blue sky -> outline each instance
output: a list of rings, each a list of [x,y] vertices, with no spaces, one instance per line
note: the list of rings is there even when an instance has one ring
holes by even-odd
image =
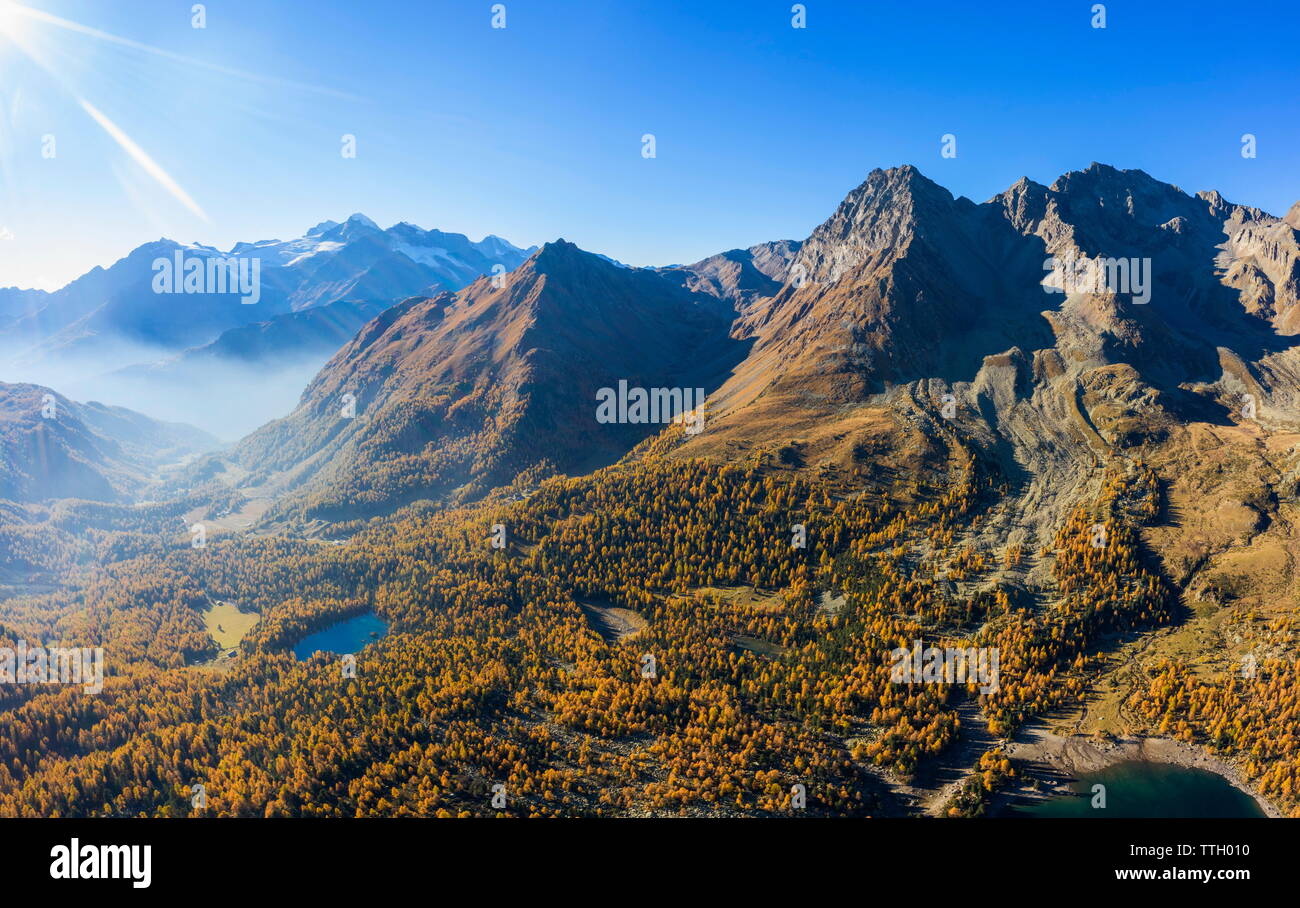
[[[296,236],[319,221],[362,211],[384,226],[402,220],[479,237],[492,232],[523,246],[561,237],[636,265],[681,262],[770,239],[805,237],[873,167],[910,163],[957,194],[983,201],[1025,174],[1044,183],[1094,160],[1141,169],[1190,191],[1217,187],[1230,199],[1282,213],[1300,197],[1300,6],[1292,2],[1107,2],[1105,30],[1091,28],[1092,2],[807,2],[807,29],[792,29],[790,1],[505,0],[507,28],[491,29],[491,2],[447,0],[209,0],[206,29],[191,27],[191,0],[25,0],[27,6],[133,43],[125,44],[4,10],[0,0],[0,286],[55,286],[161,236],[227,247],[237,241]],[[124,135],[173,182],[171,188],[122,145]],[[1258,136],[1258,158],[1240,156],[1242,133]],[[957,135],[957,158],[940,157],[940,136]],[[357,158],[340,156],[342,135],[356,135]],[[640,155],[645,132],[656,136],[657,158]],[[55,136],[56,157],[41,156],[46,135]],[[42,68],[16,46],[14,38],[45,61]]]

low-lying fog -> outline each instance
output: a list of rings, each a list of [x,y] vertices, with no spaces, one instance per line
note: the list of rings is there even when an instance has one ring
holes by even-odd
[[[315,356],[269,365],[264,362],[246,363],[213,357],[176,356],[165,351],[127,344],[116,344],[106,350],[101,343],[93,355],[77,352],[58,354],[42,351],[0,352],[0,381],[43,385],[77,401],[94,401],[127,407],[155,419],[192,424],[227,442],[236,441],[265,423],[284,416],[295,408],[305,387],[325,363],[327,356]]]

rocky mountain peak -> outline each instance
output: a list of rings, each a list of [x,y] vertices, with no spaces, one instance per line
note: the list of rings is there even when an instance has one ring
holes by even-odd
[[[888,250],[902,250],[917,233],[949,221],[959,203],[947,190],[925,177],[911,164],[883,170],[873,170],[862,184],[849,193],[832,216],[815,230],[803,245],[795,264],[804,266],[799,276],[819,282],[834,281],[876,259]]]
[[[544,244],[533,254],[523,267],[544,274],[559,269],[576,267],[606,265],[605,261],[598,256],[583,250],[574,244],[560,238]]]
[[[1297,201],[1288,212],[1284,219],[1287,224],[1300,231],[1300,201]]]

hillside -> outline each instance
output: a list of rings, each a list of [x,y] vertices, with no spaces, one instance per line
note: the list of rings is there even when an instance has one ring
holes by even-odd
[[[23,502],[60,498],[80,498],[107,501],[134,499],[148,494],[149,486],[157,484],[160,469],[216,447],[215,439],[187,425],[160,422],[130,410],[94,402],[76,403],[49,389],[35,385],[0,383],[0,499]]]
[[[249,436],[234,450],[230,459],[254,475],[245,485],[268,483],[294,492],[289,501],[304,516],[346,517],[392,507],[420,498],[470,500],[525,473],[537,477],[553,471],[584,472],[617,459],[657,427],[646,425],[593,425],[598,389],[625,381],[636,387],[715,387],[738,356],[740,345],[727,337],[730,310],[713,297],[688,291],[652,270],[621,268],[561,240],[546,245],[503,281],[482,278],[458,293],[411,299],[377,317],[335,355],[308,386],[295,412]]]

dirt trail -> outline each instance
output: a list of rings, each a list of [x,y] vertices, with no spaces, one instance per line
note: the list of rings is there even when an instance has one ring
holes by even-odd
[[[908,782],[903,782],[880,770],[872,768],[873,774],[884,783],[894,797],[899,814],[913,815],[942,816],[943,807],[956,792],[963,781],[969,778],[980,755],[997,744],[999,740],[990,733],[987,722],[975,701],[968,700],[956,707],[960,722],[957,741],[936,757],[923,761],[913,778]]]
[[[930,816],[942,816],[943,808],[973,771],[980,756],[999,741],[989,730],[987,721],[975,701],[967,701],[956,708],[960,718],[959,736],[955,745],[939,756],[931,766],[921,768],[914,783],[919,789],[928,793],[922,800],[923,812]]]

